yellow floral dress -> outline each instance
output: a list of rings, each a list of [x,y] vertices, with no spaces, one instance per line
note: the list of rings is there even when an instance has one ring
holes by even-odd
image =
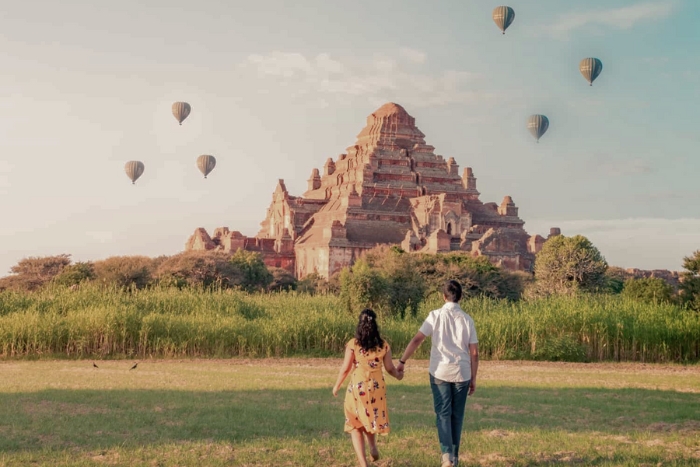
[[[383,371],[383,359],[390,347],[386,341],[381,348],[364,351],[356,340],[352,339],[347,344],[353,351],[354,355],[353,370],[351,374],[344,402],[345,422],[344,428],[345,432],[363,428],[369,433],[378,434],[386,434],[390,433],[386,396],[386,386]]]

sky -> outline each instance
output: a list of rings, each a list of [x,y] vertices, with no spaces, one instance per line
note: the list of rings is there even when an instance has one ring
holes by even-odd
[[[551,226],[561,227],[563,235],[586,235],[613,266],[680,270],[683,258],[700,248],[700,28],[700,3],[695,0],[621,1],[508,0],[516,19],[503,36],[490,17],[497,4],[476,0],[409,2],[395,0],[369,1],[150,1],[124,0],[117,2],[27,0],[6,5],[0,20],[0,239],[0,277],[23,257],[69,253],[76,262],[118,255],[178,254],[195,228],[224,226],[255,236],[280,178],[293,196],[304,193],[311,170],[353,145],[369,114],[388,101],[403,105],[439,155],[455,158],[460,167],[472,166],[483,202],[500,202],[505,195],[513,196],[528,233],[547,235]],[[603,72],[591,88],[578,71],[580,59],[597,56],[603,63]],[[537,145],[524,124],[530,114],[547,114],[551,126]],[[195,167],[199,154],[214,154],[218,165],[205,181]],[[143,160],[146,172],[133,186],[123,171],[126,160]],[[179,127],[170,110],[173,101],[189,101],[192,114]]]

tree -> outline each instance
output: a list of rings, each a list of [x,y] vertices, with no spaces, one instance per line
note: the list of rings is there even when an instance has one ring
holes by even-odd
[[[107,286],[113,285],[119,288],[126,288],[130,287],[143,288],[150,284],[154,273],[153,268],[153,260],[145,256],[115,256],[94,262],[94,268],[96,280]]]
[[[376,269],[371,267],[365,259],[358,259],[351,268],[344,268],[340,274],[340,295],[341,301],[345,306],[347,311],[352,314],[358,314],[365,308],[370,308],[380,312],[386,309],[387,301],[386,291],[387,287],[386,282],[380,272]]]
[[[265,265],[261,256],[259,253],[240,249],[231,257],[230,261],[241,273],[242,277],[240,285],[243,289],[248,291],[263,290],[269,286],[273,279],[272,275]]]
[[[316,272],[306,275],[303,279],[298,280],[296,290],[302,293],[307,293],[311,295],[322,294],[337,293],[337,290],[333,289],[330,282]],[[337,281],[337,276],[335,280]]]
[[[622,296],[631,299],[651,303],[669,303],[673,300],[674,292],[674,288],[663,279],[656,277],[649,277],[647,278],[633,278],[629,279],[624,282],[624,287],[622,291]]]
[[[622,293],[626,281],[628,277],[628,275],[623,268],[612,266],[606,270],[604,279],[603,292],[616,295]]]
[[[692,256],[684,257],[683,267],[686,271],[681,274],[680,291],[680,297],[682,304],[696,311],[700,311],[700,250],[696,250]]]
[[[457,280],[462,286],[465,298],[482,296],[491,298],[517,300],[521,296],[525,279],[524,275],[508,272],[491,263],[486,257],[475,257],[463,252],[453,252],[455,253],[423,254],[416,255],[417,268],[428,284],[428,294],[440,293],[444,284],[447,280]]]
[[[156,274],[159,283],[180,288],[187,286],[194,287],[211,287],[216,286],[224,288],[240,285],[244,279],[240,268],[231,263],[229,254],[213,251],[188,251],[170,257],[160,262]]]
[[[283,291],[296,290],[298,282],[293,274],[285,269],[276,267],[269,270],[272,276],[272,281],[267,288],[272,291]]]
[[[10,271],[12,275],[3,278],[1,288],[16,289],[32,291],[40,288],[55,278],[66,267],[71,264],[70,254],[60,254],[60,255],[41,257],[28,257],[21,260],[14,266],[11,267]]]
[[[79,262],[67,266],[55,277],[54,282],[59,285],[68,287],[81,284],[81,283],[95,279],[94,265],[90,262]]]
[[[601,290],[605,284],[605,275],[608,265],[601,253],[586,237],[579,235],[572,237],[567,237],[560,235],[549,239],[545,242],[541,251],[537,254],[535,264],[535,275],[538,290],[542,293],[548,294],[555,293],[572,293],[578,291],[594,291]]]
[[[425,279],[419,273],[416,260],[417,256],[409,254],[397,247],[378,249],[379,256],[373,263],[382,276],[386,290],[389,310],[392,315],[397,315],[404,319],[407,307],[412,316],[416,317],[420,305],[424,299],[427,286]]]

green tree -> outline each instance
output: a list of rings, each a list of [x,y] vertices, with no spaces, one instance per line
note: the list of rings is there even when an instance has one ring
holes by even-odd
[[[686,271],[681,274],[680,293],[681,303],[693,310],[700,311],[700,250],[696,250],[691,256],[684,257],[683,267]]]
[[[674,292],[674,288],[663,279],[656,277],[650,277],[646,278],[633,278],[629,279],[624,282],[624,287],[622,291],[622,296],[631,299],[641,301],[648,303],[669,303],[673,300]]]
[[[365,259],[358,259],[351,268],[344,268],[340,274],[340,297],[348,312],[352,314],[357,314],[365,308],[371,308],[379,312],[386,311],[387,305],[387,285],[381,273],[376,269],[371,267]]]
[[[94,270],[97,281],[108,286],[115,286],[119,288],[124,288],[135,287],[140,289],[145,287],[151,283],[154,272],[153,261],[151,258],[144,256],[115,256],[94,262]]]
[[[95,279],[94,265],[90,262],[76,262],[78,263],[71,264],[63,268],[61,272],[55,277],[54,282],[58,285],[70,287],[85,282]]]
[[[265,265],[261,255],[258,253],[239,249],[232,256],[230,261],[241,273],[242,277],[240,285],[244,290],[253,291],[265,290],[271,283],[273,279],[272,275]]]
[[[614,294],[614,295],[622,293],[624,286],[628,276],[624,269],[619,267],[612,266],[607,269],[605,273],[604,280],[603,290],[605,293]]]
[[[160,284],[174,286],[181,288],[186,286],[195,287],[217,287],[226,288],[240,285],[243,280],[243,275],[239,268],[231,263],[229,254],[211,251],[189,251],[172,256],[160,262],[156,272],[156,276]]]
[[[272,281],[267,288],[271,291],[284,291],[293,290],[297,289],[298,282],[293,274],[285,269],[281,268],[274,267],[269,270],[272,276]]]
[[[572,237],[567,237],[560,235],[548,240],[536,257],[535,266],[535,275],[538,290],[543,294],[559,293],[563,294],[584,291],[592,292],[602,290],[605,284],[605,275],[608,265],[601,253],[586,237],[579,235]]]
[[[397,247],[392,247],[382,251],[379,260],[374,263],[382,276],[386,290],[388,310],[392,315],[398,315],[403,319],[408,308],[412,316],[416,316],[420,305],[424,299],[427,286],[425,279],[420,275],[417,265],[417,257],[408,253]]]
[[[462,285],[464,297],[473,297],[482,296],[491,298],[516,300],[520,298],[527,275],[514,273],[504,270],[493,264],[485,257],[474,257],[467,253],[461,252],[440,254],[419,254],[416,259],[419,272],[425,279],[428,285],[428,294],[440,294],[444,283],[448,280],[456,280]]]

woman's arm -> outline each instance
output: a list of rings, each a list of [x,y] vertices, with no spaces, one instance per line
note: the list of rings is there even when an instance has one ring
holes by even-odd
[[[354,353],[353,349],[349,346],[347,346],[343,363],[340,368],[337,380],[333,388],[333,395],[337,397],[337,394],[341,385],[352,369],[352,365],[354,358]]]
[[[387,372],[395,378],[399,380],[403,379],[403,373],[400,373],[393,363],[392,358],[391,349],[388,349],[383,358],[384,366]]]

